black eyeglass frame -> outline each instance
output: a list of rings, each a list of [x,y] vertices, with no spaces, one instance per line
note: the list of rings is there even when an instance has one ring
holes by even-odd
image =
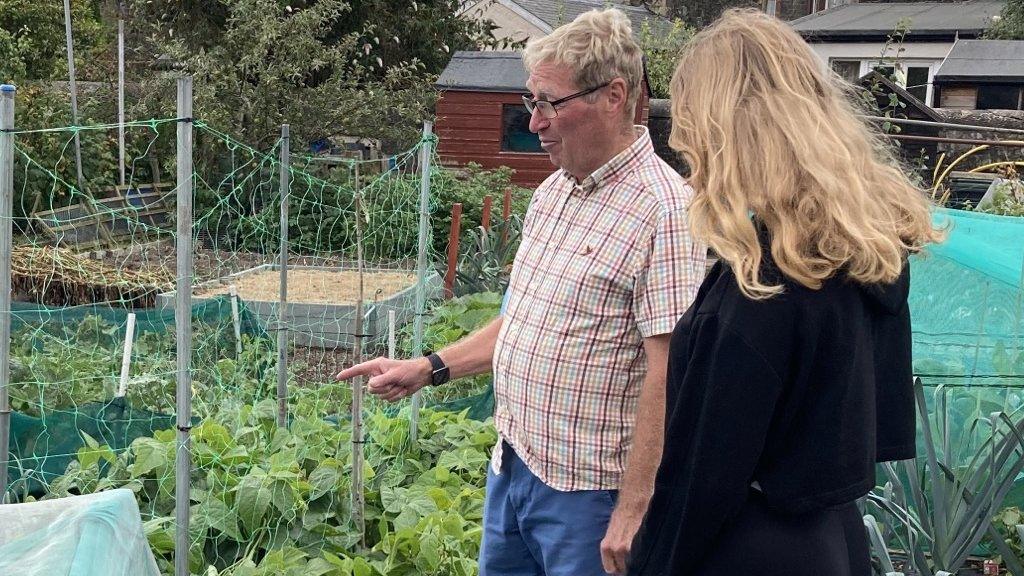
[[[524,105],[531,116],[538,103],[546,103],[551,106],[553,115],[549,117],[544,114],[542,109],[541,114],[544,118],[551,119],[557,117],[557,111],[556,106],[580,97],[588,95],[610,85],[614,79],[606,82],[598,86],[587,89],[553,101],[542,100],[533,98],[532,94],[523,94],[522,97]]]

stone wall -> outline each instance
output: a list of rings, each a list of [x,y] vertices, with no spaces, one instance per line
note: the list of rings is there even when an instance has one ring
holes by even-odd
[[[955,109],[936,109],[948,122],[979,126],[1008,128],[1024,130],[1024,111],[1016,110],[957,110]],[[971,168],[995,162],[1008,161],[1024,161],[1024,147],[994,147],[975,153],[957,166],[956,170],[966,171]],[[1003,133],[943,128],[940,132],[942,137],[985,140],[1024,140],[1024,133]],[[939,152],[945,152],[943,166],[947,166],[952,161],[975,146],[971,144],[962,144],[940,143]]]

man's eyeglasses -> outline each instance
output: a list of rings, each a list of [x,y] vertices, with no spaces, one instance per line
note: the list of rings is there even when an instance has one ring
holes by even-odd
[[[532,115],[535,109],[539,111],[542,117],[549,119],[557,118],[557,111],[556,106],[589,94],[609,85],[612,81],[608,81],[598,86],[572,94],[563,98],[553,101],[534,99],[531,94],[526,94],[522,95],[523,102],[528,112]]]

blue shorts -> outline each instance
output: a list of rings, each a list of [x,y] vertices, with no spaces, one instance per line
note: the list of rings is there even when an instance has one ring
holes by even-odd
[[[530,471],[507,442],[503,447],[502,473],[496,476],[489,467],[486,488],[483,538],[479,560],[480,576],[606,576],[601,563],[600,544],[604,537],[617,497],[616,490],[592,490],[565,492],[547,486]]]

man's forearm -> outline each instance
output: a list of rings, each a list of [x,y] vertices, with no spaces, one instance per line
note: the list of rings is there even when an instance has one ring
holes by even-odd
[[[645,382],[640,396],[633,442],[629,455],[617,503],[625,512],[639,514],[645,513],[654,489],[654,481],[660,462],[663,448],[665,392],[665,382],[663,374],[658,382],[649,377]]]
[[[663,450],[668,346],[669,335],[663,335],[645,339],[645,348],[648,358],[648,369],[638,402],[633,444],[630,451],[619,494],[618,505],[625,513],[641,515],[645,513],[654,489],[654,483]]]
[[[502,323],[502,318],[499,316],[482,328],[457,342],[437,352],[448,367],[452,379],[484,373],[491,371],[493,355],[497,339]]]

